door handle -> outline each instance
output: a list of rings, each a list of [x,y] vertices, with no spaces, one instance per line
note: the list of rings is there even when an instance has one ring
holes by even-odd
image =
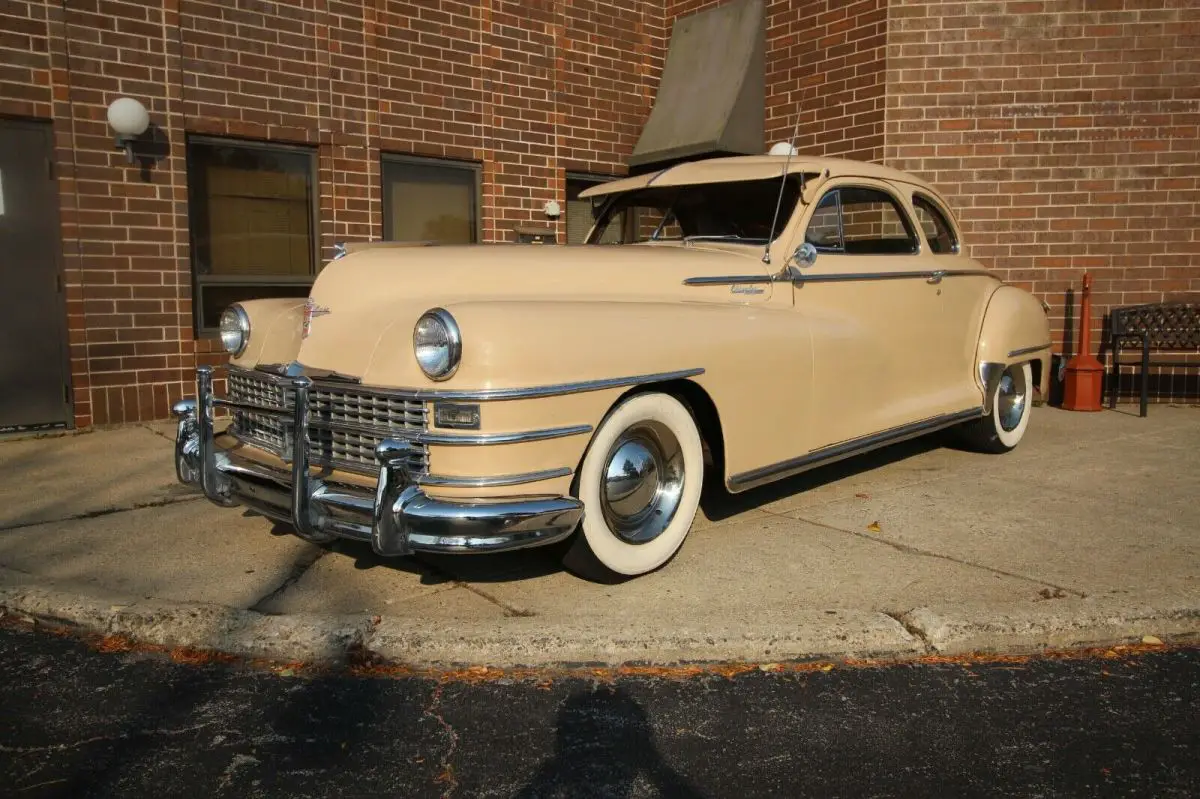
[[[932,284],[939,284],[945,276],[945,272],[941,270],[938,270],[931,273],[930,277],[927,279],[927,283]]]

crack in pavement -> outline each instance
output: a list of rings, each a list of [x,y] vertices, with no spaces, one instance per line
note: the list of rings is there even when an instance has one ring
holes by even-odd
[[[329,549],[311,543],[308,548],[299,555],[293,564],[289,573],[279,585],[249,606],[248,610],[265,615],[284,615],[280,612],[267,610],[265,606],[279,597],[301,579],[306,572],[322,558],[329,553]]]
[[[889,547],[905,554],[941,560],[1042,586],[1069,593],[1079,598],[1086,598],[1088,593],[1037,578],[935,552],[923,550],[913,546],[880,538],[857,531],[846,529],[800,516],[789,516],[769,511],[763,511],[774,517],[791,521],[800,521],[829,530],[846,534]]]
[[[457,749],[459,737],[453,726],[446,721],[439,710],[445,684],[437,685],[432,695],[429,707],[424,710],[422,715],[432,718],[441,726],[449,738],[449,746],[439,762],[441,770],[433,780],[446,786],[442,793],[442,799],[447,799],[452,796],[458,787],[458,783],[451,760]]]
[[[62,752],[102,742],[110,742],[127,741],[134,738],[161,736],[171,737],[190,734],[210,726],[215,722],[206,722],[179,729],[145,729],[108,735],[95,736],[78,741],[41,746],[29,747],[17,747],[0,744],[0,753],[13,754],[33,754],[55,752]]]
[[[443,578],[456,587],[462,588],[499,607],[506,617],[530,617],[537,616],[536,612],[519,608],[511,605],[462,579],[458,578],[452,573],[418,557],[413,559],[426,569],[428,574]]]
[[[138,503],[125,507],[110,507],[81,513],[59,518],[27,522],[4,526],[0,526],[0,532],[5,532],[29,528],[42,525],[85,520],[150,508],[155,508],[204,499],[202,495],[190,495],[184,496],[169,497],[142,503]]]
[[[896,611],[885,611],[879,611],[887,617],[891,618],[903,627],[908,633],[921,642],[927,653],[932,655],[936,651],[923,629],[904,620],[904,613]]]
[[[170,442],[174,444],[176,439],[146,424],[137,425],[154,435]]]

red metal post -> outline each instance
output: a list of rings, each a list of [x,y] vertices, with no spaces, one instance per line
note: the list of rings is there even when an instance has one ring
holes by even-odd
[[[1084,411],[1102,411],[1101,401],[1104,367],[1091,353],[1091,316],[1090,301],[1091,279],[1090,274],[1084,273],[1079,328],[1080,332],[1078,353],[1066,363],[1062,408],[1067,410]]]

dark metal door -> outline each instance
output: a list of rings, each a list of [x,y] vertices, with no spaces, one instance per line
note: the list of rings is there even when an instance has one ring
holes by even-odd
[[[0,433],[66,425],[70,419],[65,332],[65,312],[61,290],[59,257],[61,245],[56,184],[51,173],[52,135],[50,124],[0,120]]]

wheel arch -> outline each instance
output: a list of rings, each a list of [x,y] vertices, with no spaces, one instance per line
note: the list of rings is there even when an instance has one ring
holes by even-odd
[[[572,482],[573,491],[584,460],[587,456],[596,434],[600,430],[616,408],[633,396],[650,393],[664,393],[682,402],[691,414],[700,435],[706,468],[706,483],[708,476],[723,481],[725,468],[725,440],[719,413],[715,403],[705,389],[695,382],[687,379],[673,380],[640,384],[629,389],[614,400],[594,429],[591,437],[581,453]]]

